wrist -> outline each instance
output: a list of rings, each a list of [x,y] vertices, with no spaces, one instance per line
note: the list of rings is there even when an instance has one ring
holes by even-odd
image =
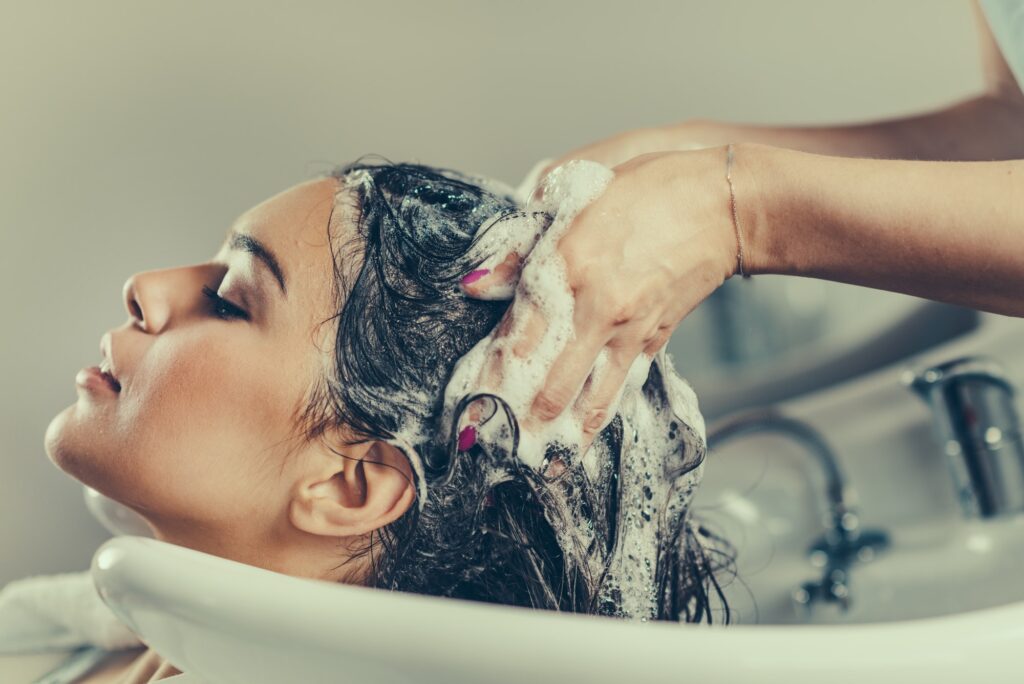
[[[728,145],[721,145],[693,150],[677,150],[650,155],[658,163],[667,165],[666,182],[657,185],[667,190],[666,198],[672,216],[682,218],[673,222],[683,233],[684,243],[689,243],[687,260],[691,265],[699,263],[701,271],[717,286],[734,275],[750,272],[746,255],[748,250],[745,226],[741,233],[737,232],[728,177]],[[731,177],[736,180],[735,154]],[[741,242],[743,251],[742,272],[740,266]],[[741,210],[737,196],[736,210]],[[739,219],[741,227],[744,220],[742,215]]]
[[[733,232],[738,221],[743,247],[743,271],[748,275],[796,273],[797,268],[795,250],[797,245],[791,241],[788,228],[794,223],[784,219],[789,207],[783,206],[790,194],[783,189],[785,164],[793,162],[787,155],[791,150],[759,143],[733,142],[733,160],[731,169],[736,215],[734,220],[726,172],[726,148],[731,141],[744,139],[735,126],[708,119],[693,119],[655,129],[646,129],[643,134],[649,146],[664,150],[676,150],[684,153],[695,148],[714,152],[712,187],[724,189],[726,216]],[[738,249],[732,253],[734,269],[729,275],[738,275]],[[739,238],[732,232],[733,244],[738,248]]]
[[[796,274],[796,249],[800,246],[793,238],[791,227],[798,225],[790,219],[786,201],[789,194],[785,189],[786,179],[786,157],[794,152],[762,144],[741,142],[733,144],[734,155],[732,169],[736,214],[742,235],[744,252],[743,256],[745,272],[751,275],[764,274]]]

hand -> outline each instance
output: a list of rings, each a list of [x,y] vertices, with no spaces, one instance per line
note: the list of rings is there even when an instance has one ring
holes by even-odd
[[[585,452],[596,433],[611,420],[628,372],[641,353],[652,357],[668,340],[680,321],[736,270],[737,246],[725,173],[725,148],[646,154],[614,167],[614,177],[604,191],[577,215],[558,242],[574,302],[572,343],[566,346],[546,371],[544,385],[532,402],[530,416],[519,416],[524,430],[536,429],[539,421],[552,421],[571,405],[583,424]],[[519,339],[501,340],[518,357],[530,355],[549,324],[518,286],[520,275],[531,267],[528,251],[531,240],[522,240],[520,250],[494,256],[489,273],[470,276],[461,287],[467,295],[483,299],[507,298],[513,292],[514,299],[495,331],[497,339],[515,334]],[[479,387],[499,387],[506,366],[499,357],[484,365]]]
[[[539,199],[544,178],[555,168],[571,160],[578,159],[594,161],[609,167],[614,167],[640,155],[662,151],[684,151],[704,149],[713,146],[702,141],[709,137],[710,122],[695,119],[672,126],[656,128],[644,128],[628,130],[575,149],[555,159],[548,159],[530,172],[527,178],[531,183],[532,196]],[[530,193],[525,193],[524,199],[531,197]]]

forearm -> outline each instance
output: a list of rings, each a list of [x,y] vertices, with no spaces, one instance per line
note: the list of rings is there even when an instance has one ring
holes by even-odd
[[[631,134],[632,154],[663,150],[686,149],[695,144],[706,147],[724,145],[730,142],[750,142],[827,155],[897,159],[958,160],[962,161],[1024,158],[1024,107],[1016,99],[994,95],[980,95],[939,110],[901,118],[894,118],[858,124],[830,126],[764,126],[728,123],[710,120],[692,120],[666,126],[642,129]]]
[[[955,162],[861,159],[819,155],[755,144],[736,145],[734,179],[741,226],[747,241],[746,266],[753,273],[777,273],[820,278],[900,292],[1016,316],[1024,316],[1024,161]]]

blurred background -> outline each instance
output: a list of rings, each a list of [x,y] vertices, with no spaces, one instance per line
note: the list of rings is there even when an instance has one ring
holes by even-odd
[[[104,2],[4,3],[0,13],[0,297],[4,313],[0,360],[0,585],[26,575],[86,570],[94,549],[110,535],[85,511],[81,485],[54,467],[43,450],[43,434],[51,418],[76,400],[76,370],[99,362],[99,336],[126,320],[120,288],[133,272],[211,259],[231,221],[249,207],[332,166],[369,152],[486,174],[516,185],[535,162],[629,128],[700,118],[755,124],[820,124],[853,122],[918,113],[976,94],[983,87],[973,15],[966,0],[832,1],[811,0],[626,2],[335,2]],[[792,278],[760,277],[748,282],[732,281],[684,322],[668,345],[677,367],[694,385],[709,420],[750,403],[775,400],[850,375],[972,325],[972,313],[893,294]]]

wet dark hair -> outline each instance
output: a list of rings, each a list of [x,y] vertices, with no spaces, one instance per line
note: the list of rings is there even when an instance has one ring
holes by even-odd
[[[442,412],[445,386],[457,361],[494,328],[511,302],[472,299],[459,291],[459,278],[478,267],[484,255],[470,256],[470,249],[487,219],[517,212],[520,208],[508,189],[457,172],[416,164],[362,159],[329,172],[349,188],[357,228],[352,238],[335,245],[333,237],[337,331],[329,375],[318,385],[302,419],[310,439],[342,424],[362,440],[391,438],[424,411],[435,418]],[[367,586],[535,608],[612,615],[621,614],[614,602],[597,594],[601,579],[567,557],[559,543],[548,500],[554,484],[527,467],[505,462],[506,477],[493,479],[494,459],[478,445],[455,457],[453,434],[426,434],[415,447],[425,467],[426,501],[414,503],[398,520],[370,534],[368,545],[356,557],[368,558]],[[732,567],[729,544],[685,514],[665,538],[658,564],[658,619],[713,623],[712,596],[716,594],[726,623],[730,614],[716,574]],[[610,549],[619,520],[613,487],[611,495],[591,506],[596,527]],[[623,422],[618,414],[594,440],[603,440],[616,459],[622,450]]]

